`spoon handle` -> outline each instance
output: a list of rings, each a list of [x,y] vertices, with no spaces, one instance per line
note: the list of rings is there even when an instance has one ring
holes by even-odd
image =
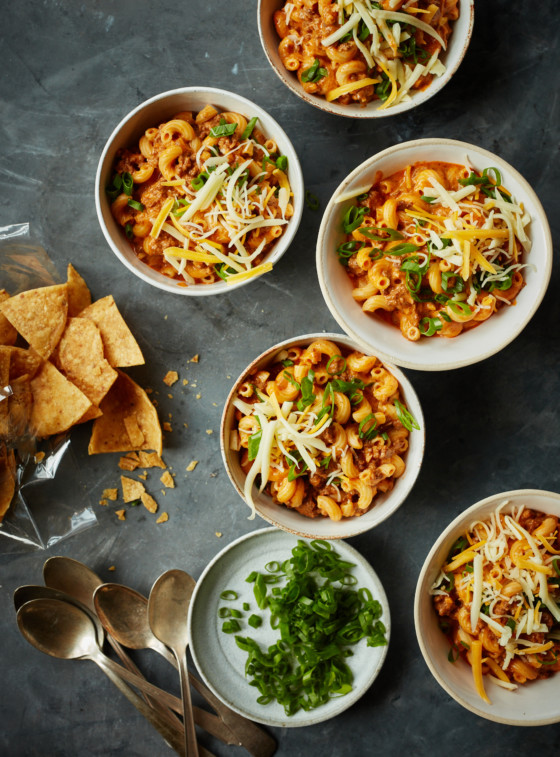
[[[108,665],[105,659],[96,657],[94,660],[112,682],[119,690],[138,710],[153,726],[173,749],[182,757],[186,757],[184,744],[182,734],[166,722],[135,693],[129,687],[123,680],[118,672],[115,672],[112,665]],[[119,666],[113,663],[118,668]]]
[[[186,649],[184,649],[182,655],[174,649],[179,667],[179,672],[181,687],[183,710],[183,716],[185,731],[185,739],[186,753],[187,757],[199,757],[198,746],[194,722],[189,680],[189,676],[186,661]]]

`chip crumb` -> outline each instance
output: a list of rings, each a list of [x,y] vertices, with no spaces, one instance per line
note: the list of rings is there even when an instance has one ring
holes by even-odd
[[[141,495],[141,499],[142,503],[150,513],[154,513],[158,510],[158,505],[155,499],[145,491]]]
[[[148,477],[147,471],[144,471],[140,474],[138,474],[138,478],[144,481],[147,480],[147,475]]]
[[[157,408],[159,404],[157,400],[155,399],[151,399],[153,406]]]
[[[165,471],[160,478],[160,480],[165,486],[169,488],[173,488],[175,487],[175,483],[173,478],[169,472],[170,471]]]
[[[188,423],[186,422],[184,422],[183,425],[185,428],[188,428]]]
[[[116,569],[115,565],[111,565],[110,567],[109,565],[108,571],[114,572]]]
[[[172,413],[168,413],[168,416],[171,420],[173,416]]]
[[[199,361],[199,354],[195,354],[191,359],[190,362],[194,363],[198,363]]]
[[[153,388],[149,387],[147,387],[143,390],[148,394],[151,394],[153,392]]]
[[[43,451],[39,451],[41,452],[37,452],[34,456],[34,461],[36,464],[42,462],[42,461],[45,457],[45,452]]]
[[[159,467],[163,469],[167,467],[165,463],[157,452],[149,452],[139,451],[139,467],[146,468]]]
[[[197,460],[192,460],[188,465],[186,468],[186,471],[190,472],[194,470],[196,467],[199,461]]]
[[[167,522],[169,519],[167,512],[164,512],[156,519],[156,523],[159,524]]]
[[[169,399],[173,399],[173,395],[174,394],[168,393],[168,395],[167,395]]]
[[[121,483],[123,494],[124,503],[128,503],[139,498],[145,491],[144,485],[139,481],[129,478],[125,476],[121,476]]]
[[[201,394],[199,392],[196,396],[196,398],[197,400],[201,398]]]
[[[188,379],[183,379],[182,384],[183,382],[183,386],[185,386],[189,384],[189,383]]]
[[[219,406],[218,405],[216,402],[214,402],[211,404],[215,407]]]
[[[168,314],[164,315],[164,320],[167,320],[168,319],[168,315],[166,315]]]
[[[211,435],[213,434],[213,430],[211,429],[207,429],[206,432],[207,435]]]
[[[124,469],[122,470],[132,471],[139,467],[139,460],[138,453],[134,452],[131,452],[126,455],[120,458],[119,463],[119,468]]]
[[[221,533],[223,532],[216,531],[215,533],[216,537],[221,538],[223,534]]]
[[[108,500],[106,499],[103,499],[99,500],[99,505],[103,506],[107,506],[108,504]]]
[[[163,430],[167,432],[172,432],[172,427],[170,423],[166,421],[162,423],[163,429]]]
[[[124,509],[119,509],[121,510],[116,510],[115,513],[116,514],[118,519],[122,521],[124,521],[126,518],[126,514]]]
[[[166,496],[166,491],[167,490],[163,489],[162,488],[161,493],[164,496]]]
[[[217,472],[212,472],[210,475],[211,478],[217,477]]]
[[[108,488],[103,490],[102,497],[112,501],[116,501],[118,497],[118,489],[116,488]]]

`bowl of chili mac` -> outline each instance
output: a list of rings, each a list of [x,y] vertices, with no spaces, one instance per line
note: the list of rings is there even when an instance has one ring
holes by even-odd
[[[401,113],[422,104],[443,88],[459,67],[470,42],[474,18],[474,0],[447,0],[437,4],[427,0],[382,0],[259,0],[258,13],[260,40],[270,64],[283,83],[307,103],[334,114],[355,118],[377,118]]]
[[[362,163],[338,186],[324,213],[317,241],[317,274],[327,306],[344,331],[365,350],[404,367],[422,370],[444,370],[465,366],[492,356],[511,342],[529,322],[543,298],[550,279],[552,263],[552,242],[547,218],[537,196],[524,178],[499,156],[471,144],[445,139],[422,139],[390,147]]]
[[[504,724],[534,726],[560,722],[560,701],[557,694],[560,677],[560,494],[527,489],[493,495],[464,510],[440,535],[426,559],[417,583],[414,612],[417,638],[426,663],[439,684],[462,706],[482,717]]]
[[[257,513],[271,524],[291,533],[308,538],[340,539],[350,537],[374,527],[391,515],[407,497],[417,478],[423,458],[425,434],[421,407],[413,387],[401,371],[369,354],[365,354],[346,336],[334,334],[313,334],[290,339],[269,348],[246,368],[234,384],[225,404],[221,427],[221,448],[225,466],[234,487],[250,508],[249,518]]]
[[[166,291],[191,296],[203,296],[230,291],[270,271],[290,245],[300,221],[303,207],[303,180],[298,158],[288,137],[275,120],[256,104],[234,93],[207,87],[191,87],[164,92],[139,105],[121,121],[109,138],[101,156],[96,177],[96,207],[101,228],[111,249],[124,265],[142,280]]]

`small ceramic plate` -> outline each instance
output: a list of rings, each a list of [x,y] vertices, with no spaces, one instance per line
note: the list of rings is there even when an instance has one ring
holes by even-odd
[[[248,684],[244,671],[247,654],[236,646],[235,634],[226,634],[220,629],[224,621],[217,614],[221,607],[241,609],[244,602],[249,603],[251,609],[243,614],[239,635],[253,637],[264,649],[277,640],[278,634],[269,627],[267,614],[258,609],[253,593],[253,585],[245,580],[252,571],[264,571],[265,565],[271,561],[283,562],[291,556],[291,551],[298,541],[293,535],[274,528],[266,528],[241,537],[222,550],[207,567],[199,580],[191,602],[188,624],[190,647],[195,664],[203,680],[222,702],[238,713],[252,720],[269,726],[300,727],[322,722],[339,714],[355,703],[369,688],[381,669],[389,646],[367,647],[365,638],[352,648],[353,655],[346,660],[354,676],[353,690],[345,696],[332,699],[326,704],[308,712],[300,711],[291,717],[286,716],[283,707],[275,702],[268,705],[257,705],[258,690]],[[341,540],[334,548],[340,556],[356,565],[352,572],[358,580],[356,587],[367,587],[382,606],[382,621],[387,629],[386,636],[389,642],[390,630],[390,612],[384,589],[370,564],[354,549]],[[253,613],[264,616],[264,623],[257,630],[247,625],[246,619]],[[223,601],[219,595],[226,590],[233,590],[239,595],[235,601]]]

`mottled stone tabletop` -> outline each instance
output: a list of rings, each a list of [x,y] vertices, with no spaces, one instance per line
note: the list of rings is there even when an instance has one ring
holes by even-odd
[[[171,413],[173,431],[166,435],[164,456],[176,474],[177,488],[164,496],[169,522],[160,526],[143,508],[130,509],[125,523],[117,521],[113,506],[99,507],[100,492],[118,481],[117,456],[87,456],[88,431],[80,428],[71,435],[76,467],[66,480],[66,494],[79,503],[89,498],[99,524],[47,550],[0,557],[0,754],[63,757],[116,754],[143,757],[172,754],[153,730],[91,663],[58,662],[32,649],[18,633],[11,596],[17,585],[40,582],[43,561],[52,554],[70,555],[92,566],[104,579],[126,583],[146,593],[161,571],[178,566],[198,577],[210,559],[231,540],[267,524],[247,519],[247,510],[227,479],[220,456],[218,431],[222,405],[233,380],[253,357],[275,342],[303,333],[339,330],[322,300],[315,269],[315,241],[322,213],[306,209],[294,243],[272,273],[228,295],[196,300],[153,291],[120,264],[108,247],[97,223],[92,192],[100,150],[117,122],[140,102],[164,90],[190,85],[208,85],[233,90],[266,108],[286,130],[300,157],[307,188],[317,195],[323,208],[343,176],[376,151],[411,138],[438,136],[467,140],[495,152],[514,165],[534,187],[548,213],[554,240],[559,234],[558,105],[558,4],[553,0],[513,4],[504,0],[477,0],[474,36],[464,62],[450,83],[429,102],[405,114],[377,121],[353,121],[314,110],[285,89],[269,66],[258,40],[255,2],[139,0],[21,0],[3,3],[1,42],[0,225],[27,222],[62,274],[71,260],[84,275],[97,298],[111,292],[140,342],[147,365],[129,371],[140,383],[155,387],[163,420]],[[391,754],[450,755],[464,750],[477,755],[553,754],[560,738],[560,725],[528,729],[499,726],[467,712],[438,686],[421,657],[413,628],[413,595],[418,572],[435,538],[459,512],[486,495],[519,488],[560,489],[558,458],[560,322],[559,274],[555,265],[548,293],[534,318],[519,337],[497,356],[469,368],[434,374],[407,371],[422,401],[427,427],[427,450],[418,483],[400,510],[376,529],[350,541],[377,570],[392,605],[393,634],[384,669],[369,691],[349,711],[326,723],[302,729],[271,729],[278,741],[278,756]],[[176,678],[165,663],[144,652],[136,657],[149,678],[178,693]],[[170,399],[161,378],[172,368],[190,383],[176,385]],[[204,743],[219,757],[243,752],[208,738]],[[192,459],[200,460],[194,472],[184,470]]]

